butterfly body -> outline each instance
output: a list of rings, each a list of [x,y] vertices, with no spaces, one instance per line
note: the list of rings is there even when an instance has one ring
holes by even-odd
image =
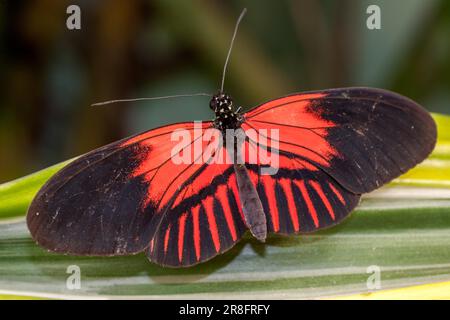
[[[261,242],[265,242],[267,235],[267,224],[266,215],[262,204],[258,194],[252,182],[249,174],[244,164],[234,164],[234,171],[236,176],[239,194],[241,201],[245,224],[249,229],[252,235]]]
[[[241,200],[245,224],[255,238],[263,242],[267,239],[267,224],[263,207],[261,201],[255,188],[251,181],[250,177],[244,162],[241,158],[237,161],[238,157],[237,152],[239,149],[238,140],[233,139],[233,145],[227,148],[233,148],[233,152],[228,152],[235,155],[233,166],[238,188],[239,197]],[[233,109],[233,102],[231,97],[223,92],[220,92],[213,96],[210,102],[210,108],[215,112],[214,127],[222,133],[222,139],[228,130],[234,131],[238,130],[244,120],[242,116]],[[225,139],[224,144],[227,149],[226,141]],[[236,137],[236,132],[232,134]]]

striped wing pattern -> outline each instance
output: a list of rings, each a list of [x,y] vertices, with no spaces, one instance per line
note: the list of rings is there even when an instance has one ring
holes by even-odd
[[[210,259],[215,256],[228,250],[240,240],[247,229],[244,222],[235,176],[231,166],[222,169],[215,166],[211,166],[201,173],[192,184],[180,193],[183,198],[178,206],[173,207],[167,214],[160,227],[153,237],[147,250],[147,254],[150,260],[162,265],[171,266],[190,266]],[[206,188],[197,183],[198,179],[206,179],[210,182]],[[219,171],[213,180],[208,172],[209,168]]]
[[[256,170],[251,174],[264,208],[268,225],[268,231],[285,235],[303,233],[309,233],[335,225],[344,220],[359,202],[360,196],[350,192],[341,187],[336,181],[320,170],[312,171],[301,168],[297,170],[280,168],[276,175],[258,175]],[[295,160],[291,166],[295,166]]]

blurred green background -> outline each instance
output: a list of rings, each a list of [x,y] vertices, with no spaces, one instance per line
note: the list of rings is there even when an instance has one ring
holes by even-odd
[[[226,54],[236,18],[245,6],[248,10],[237,37],[225,85],[226,91],[233,96],[236,104],[249,108],[269,99],[295,92],[345,86],[373,86],[393,90],[410,97],[434,112],[450,113],[450,0],[397,0],[393,1],[329,0],[238,1],[130,0],[77,1],[55,0],[25,1],[5,0],[0,2],[0,82],[0,183],[22,176],[131,134],[171,122],[212,118],[207,97],[197,97],[150,102],[119,104],[102,107],[88,107],[92,103],[110,99],[217,91]],[[367,8],[372,3],[381,7],[382,30],[368,30],[366,26]],[[67,30],[66,25],[66,9],[72,3],[81,7],[81,30]]]

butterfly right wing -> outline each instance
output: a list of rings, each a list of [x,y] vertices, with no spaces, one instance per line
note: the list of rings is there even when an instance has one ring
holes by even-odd
[[[286,234],[310,232],[336,224],[347,216],[358,202],[360,194],[372,191],[410,169],[425,159],[433,150],[436,140],[436,125],[428,112],[416,103],[405,97],[389,91],[369,88],[344,88],[297,94],[270,101],[245,113],[242,127],[246,132],[248,139],[246,146],[253,149],[251,154],[264,154],[265,149],[279,152],[279,171],[272,175],[261,175],[262,161],[248,166],[261,199],[267,216],[269,231]],[[271,130],[278,132],[278,137],[267,136]],[[260,132],[259,136],[252,137],[251,132]],[[266,139],[258,140],[266,134]]]

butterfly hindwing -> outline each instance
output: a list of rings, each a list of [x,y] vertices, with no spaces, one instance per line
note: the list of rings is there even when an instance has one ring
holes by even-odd
[[[360,196],[345,189],[331,177],[320,169],[292,155],[281,153],[279,157],[279,167],[275,174],[261,174],[261,166],[248,164],[250,175],[262,202],[267,221],[268,232],[287,235],[301,233],[309,233],[336,225],[346,218],[359,202]]]
[[[228,164],[205,165],[197,177],[188,185],[180,190],[178,198],[168,211],[159,229],[155,234],[147,251],[148,256],[150,260],[162,265],[175,267],[180,266],[191,266],[210,259],[219,254],[228,250],[238,242],[247,229],[245,225],[238,193],[236,178],[232,167]],[[206,184],[200,183],[203,179],[207,180]]]

